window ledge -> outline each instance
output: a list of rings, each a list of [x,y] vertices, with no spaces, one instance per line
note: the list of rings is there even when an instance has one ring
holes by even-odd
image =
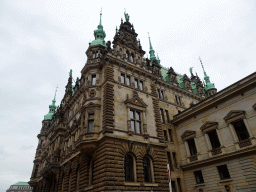
[[[199,187],[207,185],[204,183],[199,184],[195,185],[195,187]]]
[[[127,186],[140,186],[140,183],[138,182],[124,182],[124,185]]]
[[[224,179],[217,182],[221,183],[234,181],[233,180],[233,179]]]
[[[132,182],[124,182],[124,185],[127,186],[139,186],[152,187],[156,187],[159,185],[156,183],[146,183]]]
[[[93,189],[93,185],[85,188],[84,189],[83,191],[88,191],[92,189]]]

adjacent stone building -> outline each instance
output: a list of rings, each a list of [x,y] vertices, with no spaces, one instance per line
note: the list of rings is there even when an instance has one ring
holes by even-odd
[[[22,181],[19,182],[14,184],[10,186],[10,188],[5,191],[7,192],[32,192],[32,188],[33,187],[29,186],[28,182],[20,182]]]
[[[249,119],[247,107],[228,108],[231,112],[221,116],[227,109],[221,113],[216,110],[224,108],[224,104],[231,107],[231,102],[238,103],[234,96],[243,94],[244,99],[248,93],[252,94],[252,86],[248,86],[248,92],[241,93],[237,87],[242,85],[242,82],[224,90],[218,93],[214,85],[210,80],[203,67],[205,84],[190,68],[191,77],[179,74],[171,67],[167,69],[161,66],[159,58],[156,56],[149,38],[150,51],[149,49],[150,58],[144,58],[145,53],[137,37],[134,27],[130,22],[129,15],[125,12],[125,22],[121,21],[120,27],[116,31],[113,42],[105,42],[105,33],[101,21],[94,33],[95,39],[90,43],[86,52],[87,58],[86,64],[81,71],[81,77],[73,84],[72,69],[70,72],[65,94],[59,106],[55,105],[55,96],[49,108],[49,113],[43,117],[41,132],[37,135],[39,140],[31,178],[29,182],[35,192],[48,192],[99,191],[112,192],[116,190],[125,191],[169,191],[167,172],[167,164],[170,164],[171,174],[172,190],[179,192],[210,189],[217,181],[217,174],[208,177],[197,186],[193,172],[201,170],[205,176],[205,171],[211,172],[214,166],[207,162],[217,158],[216,163],[220,161],[228,161],[228,157],[222,158],[223,154],[227,155],[235,153],[234,157],[239,156],[240,151],[244,151],[244,157],[229,163],[220,163],[216,166],[228,164],[228,168],[234,165],[239,161],[243,170],[242,174],[246,173],[247,166],[253,166],[254,159],[249,157],[250,151],[255,143],[253,138],[255,127],[252,120],[242,121],[251,127],[250,137],[246,136],[246,142],[240,142],[236,137],[234,148],[230,135],[224,126],[224,122],[217,120],[225,117],[225,122],[233,128],[233,114],[239,113],[242,119]],[[218,134],[224,134],[219,146],[214,148],[204,143],[210,124],[216,129],[223,128]],[[225,182],[220,182],[218,191],[226,190],[225,185],[231,186],[232,182],[229,177]],[[200,150],[194,146],[193,156],[189,155],[188,142],[198,146],[203,146]],[[251,101],[243,100],[240,105],[250,105]],[[254,177],[248,175],[243,177],[251,182]],[[189,139],[198,137],[198,141],[194,142]],[[233,89],[227,97],[228,89]],[[251,115],[256,111],[250,110]],[[204,149],[207,145],[210,149]],[[219,104],[208,104],[214,102]],[[208,113],[208,118],[204,117]]]

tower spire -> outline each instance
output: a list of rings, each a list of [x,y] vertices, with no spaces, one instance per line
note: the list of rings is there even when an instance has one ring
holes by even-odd
[[[55,112],[55,109],[58,107],[55,105],[56,101],[56,94],[58,86],[58,84],[55,91],[54,100],[53,98],[52,103],[53,104],[49,105],[49,110],[48,115],[47,113],[44,117],[44,120],[51,120]]]
[[[212,89],[216,90],[214,83],[211,83],[210,80],[209,76],[207,75],[203,65],[203,63],[200,57],[199,56],[199,60],[203,69],[204,73],[204,78],[206,85],[205,83],[205,87],[204,87],[206,92],[208,92],[208,90],[212,90]]]
[[[94,30],[94,34],[95,40],[93,40],[90,44],[89,42],[89,46],[100,45],[107,47],[106,44],[106,43],[104,39],[106,36],[106,34],[104,30],[103,31],[102,18],[102,10],[101,8],[100,16],[100,20],[99,25],[98,25],[96,30]]]
[[[148,36],[149,39],[150,51],[149,50],[150,56],[150,60],[156,59],[155,52],[153,49],[150,38],[149,31],[148,34],[149,38]]]

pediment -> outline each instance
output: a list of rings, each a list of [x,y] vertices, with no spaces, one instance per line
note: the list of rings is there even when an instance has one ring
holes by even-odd
[[[256,110],[256,102],[252,107]]]
[[[217,129],[218,125],[218,122],[207,121],[199,128],[204,132],[206,132],[213,129]]]
[[[196,136],[196,132],[195,131],[187,130],[181,135],[181,137],[183,140],[187,140],[188,139]]]
[[[92,102],[88,103],[88,104],[83,107],[85,108],[98,108],[102,105],[98,104],[96,104]]]
[[[123,102],[126,104],[130,104],[141,107],[146,108],[147,106],[143,100],[136,94],[134,94],[132,98],[129,98],[128,93],[127,95],[127,99]]]
[[[230,122],[236,120],[240,118],[245,118],[245,111],[243,110],[231,110],[224,118],[225,121]]]

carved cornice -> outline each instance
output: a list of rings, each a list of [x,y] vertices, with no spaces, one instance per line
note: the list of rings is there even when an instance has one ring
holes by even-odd
[[[236,120],[240,119],[244,119],[245,117],[245,111],[243,110],[231,110],[224,118],[224,120],[228,123],[230,123]]]

